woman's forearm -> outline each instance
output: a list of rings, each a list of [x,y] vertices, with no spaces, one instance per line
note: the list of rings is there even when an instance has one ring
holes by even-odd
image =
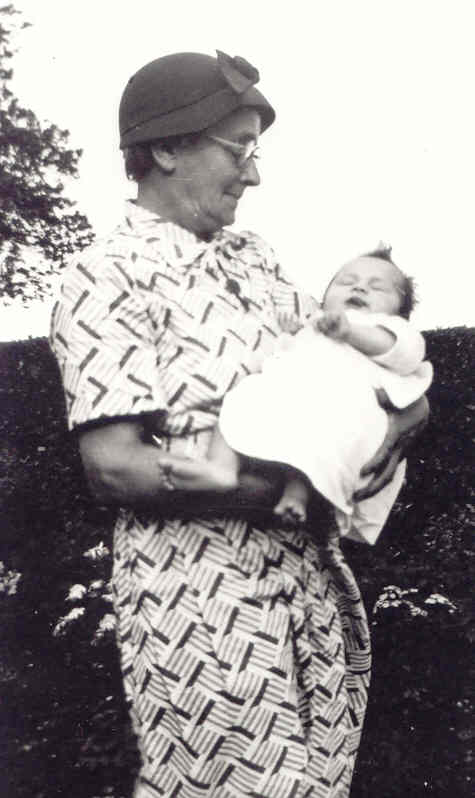
[[[94,498],[102,504],[122,505],[133,504],[137,505],[161,503],[166,499],[167,483],[166,475],[160,467],[160,452],[155,446],[132,442],[120,457],[121,449],[104,451],[104,457],[100,458],[90,444],[90,438],[81,441],[80,448],[89,486]]]
[[[98,503],[116,506],[156,506],[165,514],[195,514],[203,512],[213,512],[226,514],[269,509],[274,505],[279,489],[271,475],[258,471],[247,471],[240,476],[237,488],[225,493],[174,490],[170,490],[170,482],[161,460],[169,461],[171,456],[155,446],[143,442],[140,426],[128,422],[115,424],[86,431],[80,437],[79,443],[82,460],[91,492]]]

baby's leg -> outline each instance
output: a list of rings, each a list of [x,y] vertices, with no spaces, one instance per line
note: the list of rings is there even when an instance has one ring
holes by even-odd
[[[206,458],[196,459],[165,455],[161,460],[161,466],[172,487],[177,489],[202,491],[206,490],[224,492],[237,488],[240,461],[239,456],[227,444],[218,428],[214,432]]]
[[[307,517],[307,507],[310,495],[310,487],[306,480],[296,471],[289,469],[281,498],[274,509],[274,514],[277,515],[286,526],[293,527],[299,526],[305,524]]]

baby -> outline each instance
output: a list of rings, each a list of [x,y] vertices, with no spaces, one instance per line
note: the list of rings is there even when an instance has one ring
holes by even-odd
[[[244,456],[280,465],[285,475],[283,494],[274,510],[284,526],[297,526],[305,523],[310,492],[315,489],[333,504],[340,534],[360,541],[375,542],[386,520],[404,479],[405,462],[400,463],[391,482],[375,496],[360,502],[353,501],[353,494],[367,483],[359,474],[382,443],[387,429],[387,417],[378,400],[376,392],[395,408],[406,407],[425,393],[432,379],[432,366],[424,360],[425,346],[423,337],[407,321],[414,304],[413,282],[390,259],[390,250],[382,249],[349,262],[339,270],[326,289],[321,310],[304,326],[294,317],[284,316],[279,319],[282,332],[276,351],[256,366],[260,371],[245,378],[225,396],[217,429],[213,435],[206,461],[171,457],[164,465],[171,487],[223,490],[236,486]]]

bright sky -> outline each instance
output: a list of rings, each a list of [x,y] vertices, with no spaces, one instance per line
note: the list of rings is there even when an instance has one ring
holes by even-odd
[[[216,48],[245,57],[261,71],[260,87],[277,109],[277,122],[261,139],[261,187],[248,190],[239,208],[238,228],[255,230],[273,245],[290,274],[318,296],[339,264],[375,246],[380,239],[392,243],[394,260],[417,280],[422,305],[413,318],[423,328],[474,325],[474,268],[473,227],[475,172],[475,116],[473,99],[475,6],[472,0],[297,0],[283,3],[264,0],[209,0],[172,2],[104,0],[12,0],[32,26],[21,34],[14,64],[14,88],[21,101],[38,115],[70,130],[72,145],[83,149],[79,178],[67,190],[77,200],[99,234],[108,232],[121,217],[123,198],[133,195],[134,186],[122,178],[122,161],[118,152],[117,109],[122,90],[130,75],[151,59],[170,52],[191,50],[213,54]],[[0,309],[5,318],[0,338],[47,334],[49,303],[36,304],[24,313],[11,309]]]

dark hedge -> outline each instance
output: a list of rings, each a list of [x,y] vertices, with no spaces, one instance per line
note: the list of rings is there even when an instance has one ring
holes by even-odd
[[[106,588],[111,559],[100,555],[111,543],[112,511],[95,507],[88,496],[74,440],[67,433],[58,371],[45,339],[0,344],[0,462],[0,620],[3,631],[0,664],[1,711],[0,716],[0,794],[6,798],[128,798],[138,758],[124,705],[112,632],[104,631],[110,611]],[[374,548],[347,544],[347,552],[360,582],[372,625],[374,670],[367,721],[351,798],[377,798],[470,796],[475,728],[471,687],[475,676],[471,650],[475,635],[470,603],[473,574],[471,464],[474,329],[458,328],[427,332],[428,355],[435,367],[436,379],[430,391],[431,423],[411,453],[408,480],[381,539]],[[72,584],[88,587],[87,595],[65,601]],[[78,617],[61,621],[71,609],[81,607]],[[83,553],[97,547],[88,558]]]

